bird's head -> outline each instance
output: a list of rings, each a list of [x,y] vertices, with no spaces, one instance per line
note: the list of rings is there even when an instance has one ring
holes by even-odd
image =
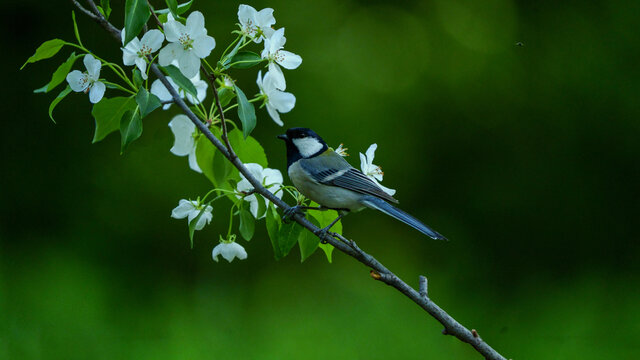
[[[307,128],[291,128],[286,131],[286,134],[276,136],[285,141],[287,148],[287,154],[289,165],[301,158],[310,158],[319,155],[329,148],[323,139],[313,131]]]

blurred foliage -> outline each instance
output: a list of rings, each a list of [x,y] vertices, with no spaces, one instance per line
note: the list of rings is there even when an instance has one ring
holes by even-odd
[[[342,141],[350,150],[352,164],[358,165],[357,153],[377,141],[376,163],[384,166],[384,185],[397,189],[401,206],[452,240],[438,243],[373,210],[348,216],[343,223],[345,233],[414,286],[420,273],[430,277],[430,297],[507,357],[535,359],[635,359],[640,355],[640,303],[638,255],[640,122],[637,18],[640,3],[623,1],[591,2],[459,1],[275,1],[251,3],[255,8],[274,7],[278,27],[286,26],[287,47],[305,59],[299,70],[287,72],[288,89],[298,97],[296,108],[284,116],[285,126],[310,126],[336,147]],[[94,126],[87,97],[71,95],[56,108],[56,126],[48,119],[47,106],[55,94],[32,94],[68,56],[59,54],[52,60],[17,70],[40,42],[55,37],[73,39],[70,2],[25,1],[1,3],[5,81],[2,90],[5,129],[2,133],[3,169],[0,179],[0,359],[363,358],[423,358],[478,359],[472,348],[440,333],[441,326],[404,297],[368,278],[368,269],[336,252],[330,266],[319,252],[301,265],[296,251],[276,263],[263,225],[247,247],[248,260],[214,263],[209,253],[226,227],[226,208],[198,235],[191,251],[185,223],[168,218],[178,200],[207,192],[207,179],[189,170],[186,159],[169,154],[172,141],[167,114],[157,112],[144,120],[145,134],[121,156],[119,136],[111,135],[100,144],[90,145]],[[238,1],[196,1],[194,8],[204,12],[208,29],[221,47],[232,39]],[[270,166],[285,171],[284,149],[274,136],[282,132],[261,109],[254,135],[266,148]],[[119,45],[86,17],[78,17],[85,45],[116,61],[120,56]],[[123,1],[112,1],[112,21],[121,27]],[[248,96],[256,78],[248,75],[239,79]]]

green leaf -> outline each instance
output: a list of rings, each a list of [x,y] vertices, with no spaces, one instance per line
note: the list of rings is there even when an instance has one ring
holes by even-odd
[[[98,7],[103,16],[108,20],[111,13],[110,1],[108,0],[101,0],[100,2],[101,6]]]
[[[235,91],[237,95],[238,107],[238,116],[242,122],[243,134],[246,139],[256,126],[256,119],[255,110],[253,104],[249,102],[247,98],[240,88],[234,85]]]
[[[197,91],[191,80],[185,77],[178,68],[172,65],[170,65],[165,67],[161,67],[173,80],[178,87],[184,90],[195,98],[197,98]]]
[[[140,69],[135,68],[133,71],[133,77],[134,85],[138,88],[142,87],[142,86],[144,79],[143,79],[140,71],[138,70]]]
[[[125,5],[125,39],[124,44],[126,45],[138,35],[148,20],[151,14],[146,0],[126,0]]]
[[[219,90],[218,94],[220,102],[223,107],[227,106],[235,96],[235,92],[228,88],[224,87]]]
[[[240,218],[239,231],[241,235],[245,240],[249,241],[253,237],[255,229],[255,220],[253,216],[250,212],[243,208],[240,209],[239,218]]]
[[[33,63],[42,60],[50,58],[57,54],[60,49],[65,45],[64,41],[60,39],[53,39],[45,42],[38,47],[33,55],[24,63],[20,69],[21,70],[29,63]]]
[[[199,168],[203,171],[204,175],[217,187],[217,183],[215,179],[214,173],[213,161],[216,150],[209,140],[204,136],[200,136],[196,145],[196,157]]]
[[[51,119],[55,124],[56,122],[52,115],[52,113],[54,109],[60,101],[61,101],[71,92],[71,88],[68,84],[67,86],[52,102],[49,107],[49,115]]]
[[[243,51],[235,54],[230,62],[231,68],[244,69],[250,68],[258,64],[264,60],[256,53],[248,51]]]
[[[177,0],[166,0],[166,3],[172,14],[176,17],[179,15],[178,12],[178,5]]]
[[[298,242],[301,258],[301,262],[303,262],[317,250],[320,243],[320,239],[316,235],[309,231],[302,231],[298,240]]]
[[[138,139],[141,135],[143,131],[143,126],[140,114],[137,110],[129,110],[124,113],[122,117],[120,122],[121,142],[121,155],[122,155],[130,143]]]
[[[193,2],[193,0],[188,1],[188,2],[178,5],[177,14],[180,15],[181,15],[189,10]]]
[[[141,118],[143,118],[162,105],[158,97],[153,94],[149,93],[144,87],[141,87],[136,97],[136,101],[138,105],[140,110],[140,114]]]
[[[257,163],[264,167],[268,166],[267,158],[264,150],[257,140],[250,136],[243,138],[242,131],[235,129],[228,133],[229,140],[240,160],[241,160],[245,163]]]
[[[225,55],[225,56],[222,60],[223,70],[225,70],[229,68],[229,66],[228,66],[235,55],[236,55],[239,50],[241,45],[242,45],[242,41],[238,41],[232,50],[232,51]]]
[[[216,186],[220,188],[227,188],[228,180],[230,176],[233,172],[237,173],[239,171],[233,167],[222,153],[218,151],[215,151],[212,164],[213,168],[213,181]]]
[[[198,221],[205,212],[205,211],[207,207],[206,204],[200,211],[196,217],[191,221],[189,223],[189,231],[190,245],[193,250],[193,238],[195,230],[196,225]]]
[[[120,121],[123,115],[126,111],[135,109],[136,104],[133,96],[129,97],[118,97],[107,99],[103,99],[93,106],[92,113],[96,123],[96,128],[92,142],[95,143],[100,141],[110,133],[119,129],[120,127]]]
[[[33,93],[45,93],[47,92],[47,88],[49,84],[44,85],[43,87],[33,90]]]
[[[338,217],[338,213],[334,210],[320,211],[312,211],[307,211],[307,218],[318,227],[323,228],[329,225],[334,220]],[[334,247],[329,244],[323,244],[319,243],[318,247],[323,250],[327,258],[330,263],[332,262],[332,254]],[[331,229],[330,231],[342,234],[342,226],[341,221],[338,221]],[[316,202],[311,202],[309,206],[314,207],[319,206]]]
[[[79,32],[76,20],[75,12],[73,10],[72,13],[72,19],[74,27],[74,33],[79,45],[83,46],[82,43]]]
[[[295,222],[286,223],[281,223],[278,235],[278,240],[282,257],[284,257],[288,255],[293,247],[297,244],[298,240],[303,229],[304,228]]]
[[[52,90],[60,84],[65,81],[67,75],[70,71],[73,65],[77,59],[82,56],[76,56],[74,51],[65,62],[60,65],[52,75],[51,79],[49,83],[43,87],[34,91],[35,92],[44,92],[46,93]]]
[[[266,214],[266,219],[267,231],[270,237],[274,253],[275,260],[278,260],[288,255],[292,248],[297,243],[303,228],[294,222],[288,223],[281,223],[280,217],[273,205],[269,205]]]
[[[274,255],[276,259],[282,258],[282,253],[280,247],[278,243],[278,234],[280,223],[280,218],[273,206],[268,206],[266,213],[266,225],[267,231],[271,241],[274,252]]]

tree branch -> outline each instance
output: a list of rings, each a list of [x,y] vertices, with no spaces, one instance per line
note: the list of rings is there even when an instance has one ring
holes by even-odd
[[[294,214],[293,219],[305,228],[318,236],[321,240],[330,244],[340,251],[354,258],[358,261],[372,269],[371,276],[375,279],[395,288],[422,308],[444,326],[443,334],[448,334],[456,337],[460,340],[469,344],[487,359],[496,360],[507,360],[481,339],[475,329],[469,330],[444,311],[427,296],[427,283],[425,277],[420,276],[420,293],[410,286],[388,269],[372,256],[361,250],[355,242],[339,234],[333,233],[321,233],[319,228],[314,225],[301,214]],[[244,176],[253,186],[254,190],[283,210],[291,208],[285,202],[268,191],[248,170],[238,157],[233,155],[231,147],[227,148],[189,108],[156,64],[151,64],[151,70],[165,86],[173,98],[173,102],[179,107],[205,136]],[[89,15],[76,1],[72,0],[75,6],[97,22],[120,43],[120,31],[107,21],[100,13],[92,0],[87,0],[94,14]],[[222,126],[226,126],[222,111],[214,84],[212,84],[216,104],[221,114]]]

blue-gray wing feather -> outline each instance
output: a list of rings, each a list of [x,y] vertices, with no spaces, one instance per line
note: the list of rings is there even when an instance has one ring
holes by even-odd
[[[313,179],[322,184],[332,186],[336,186],[357,192],[363,194],[372,195],[387,201],[397,203],[398,201],[382,190],[379,186],[360,171],[354,168],[341,156],[331,151],[331,152],[307,159],[302,159],[299,161],[304,170],[311,175]]]

